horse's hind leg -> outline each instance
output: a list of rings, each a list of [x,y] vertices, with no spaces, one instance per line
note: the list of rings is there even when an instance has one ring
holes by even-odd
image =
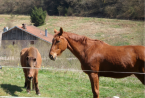
[[[144,74],[135,74],[135,75],[142,83],[143,84],[145,85],[145,70],[144,64],[142,64],[143,66],[144,67],[140,67],[139,72],[144,73]]]
[[[145,85],[145,75],[143,74],[135,74],[135,75],[142,83],[143,84]]]
[[[143,84],[145,85],[145,73],[145,69],[144,62],[141,64],[139,64],[144,66],[139,67],[139,71],[140,73],[144,73],[144,74],[135,74],[135,75],[142,83]]]

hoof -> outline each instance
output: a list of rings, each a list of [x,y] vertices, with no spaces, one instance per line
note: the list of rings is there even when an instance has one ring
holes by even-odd
[[[36,90],[36,94],[40,96],[40,91],[38,90],[40,89]]]
[[[27,93],[30,94],[30,90],[27,90]]]
[[[36,92],[36,94],[40,96],[41,95],[40,92]]]

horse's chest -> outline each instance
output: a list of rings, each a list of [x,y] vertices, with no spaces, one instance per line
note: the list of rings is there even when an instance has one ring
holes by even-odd
[[[103,59],[103,55],[98,53],[94,54],[96,53],[89,55],[85,56],[85,57],[82,61],[81,59],[81,63],[82,69],[87,70],[95,70],[99,69],[99,66]]]
[[[82,70],[92,70],[97,71],[99,68],[99,64],[98,67],[95,61],[93,65],[93,62],[87,62],[85,61],[81,63],[81,66]]]

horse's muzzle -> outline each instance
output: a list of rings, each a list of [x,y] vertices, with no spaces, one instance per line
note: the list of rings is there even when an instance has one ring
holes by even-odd
[[[49,57],[50,59],[55,61],[56,59],[56,55],[55,57],[51,55],[49,55]]]
[[[27,77],[29,81],[33,80],[33,77]]]

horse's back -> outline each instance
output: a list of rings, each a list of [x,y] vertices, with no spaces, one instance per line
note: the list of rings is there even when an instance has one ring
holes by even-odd
[[[143,46],[111,46],[113,47],[110,46],[109,50],[108,48],[106,54],[109,55],[107,54],[111,55],[110,54],[113,56],[118,55],[120,57],[135,57],[133,58],[137,60],[138,59],[144,61],[145,61],[145,47]],[[111,51],[113,52],[110,52]]]

